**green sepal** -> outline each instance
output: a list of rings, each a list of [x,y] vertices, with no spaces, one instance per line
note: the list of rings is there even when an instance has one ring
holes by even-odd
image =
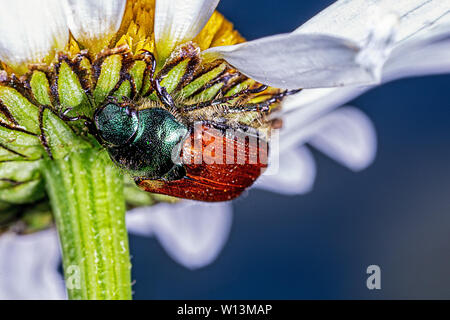
[[[190,59],[185,59],[172,68],[167,74],[161,82],[161,86],[165,88],[169,94],[173,92],[177,87],[186,71]],[[149,99],[156,100],[157,98],[156,93],[152,93],[149,97]]]
[[[181,80],[186,71],[190,59],[185,59],[170,70],[166,77],[161,81],[161,86],[166,88],[164,89],[166,89],[168,93],[172,93],[176,88],[178,84]]]
[[[35,98],[41,105],[45,105],[49,106],[52,104],[50,96],[50,86],[47,78],[44,72],[40,71],[34,71],[31,78],[30,83],[30,87],[31,85],[32,92]]]
[[[29,204],[41,199],[45,196],[45,192],[44,185],[41,174],[41,168],[42,160],[38,160],[36,161],[12,161],[0,163],[0,201],[9,204]]]
[[[210,71],[201,76],[187,85],[182,89],[181,94],[183,97],[188,98],[207,83],[212,80],[225,70],[227,64],[223,63],[218,66]]]
[[[43,151],[42,147],[39,140],[38,136],[27,133],[20,131],[0,126],[0,161],[8,161],[20,159],[34,160],[42,157]]]
[[[140,92],[141,88],[142,89],[144,73],[147,65],[144,61],[136,61],[133,65],[129,72],[134,82],[136,88],[136,92]]]
[[[103,102],[105,99],[114,88],[120,79],[120,73],[122,65],[122,57],[119,55],[113,55],[106,57],[101,66],[101,71],[93,94],[94,96],[94,100],[97,105]]]
[[[61,107],[64,111],[67,108],[72,108],[72,111],[68,114],[75,116],[81,114],[89,114],[90,105],[87,97],[81,85],[78,77],[72,69],[66,62],[62,62],[59,69],[58,80],[58,91]]]
[[[225,84],[220,82],[202,91],[193,97],[196,101],[207,101],[212,99],[217,95],[219,91]]]
[[[69,153],[75,150],[91,147],[91,145],[78,135],[62,120],[49,109],[44,109],[42,119],[45,137],[49,148],[54,159],[60,159],[64,157]]]
[[[92,67],[91,63],[89,59],[85,57],[83,57],[80,62],[79,66],[81,71],[84,72],[84,76],[83,77],[85,82],[89,88],[92,88],[93,84],[92,77]]]
[[[225,96],[231,96],[240,92],[241,91],[245,90],[250,87],[251,84],[255,82],[254,81],[250,79],[247,80],[242,82],[236,85],[229,90]]]
[[[129,98],[131,94],[131,85],[129,81],[127,80],[126,79],[114,93],[113,96],[117,98],[120,101],[122,101],[122,98],[125,97]]]
[[[151,79],[149,74],[147,74],[143,80],[143,82],[141,90],[141,94],[145,95],[146,94],[148,93],[151,87]],[[154,96],[152,99],[153,100],[155,100]]]
[[[0,189],[0,201],[7,202],[11,204],[21,204],[32,203],[43,198],[45,195],[45,191],[44,184],[41,178],[37,180],[33,180],[17,184],[13,184],[8,188]]]
[[[39,134],[39,126],[38,121],[39,111],[38,107],[31,103],[16,90],[12,88],[4,86],[0,86],[0,100],[8,109],[8,110],[17,123],[26,130],[35,134]]]
[[[40,178],[40,169],[41,161],[39,160],[37,161],[12,161],[4,162],[0,163],[0,170],[1,174],[0,181],[0,190],[6,188],[10,187],[14,182],[19,183],[31,180],[35,180]]]

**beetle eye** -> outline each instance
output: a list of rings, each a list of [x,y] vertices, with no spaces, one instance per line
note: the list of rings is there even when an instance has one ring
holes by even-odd
[[[103,141],[114,146],[121,146],[127,144],[136,134],[139,124],[138,117],[135,112],[130,112],[129,107],[121,107],[112,103],[110,103],[97,110],[94,116],[95,122],[99,135]]]

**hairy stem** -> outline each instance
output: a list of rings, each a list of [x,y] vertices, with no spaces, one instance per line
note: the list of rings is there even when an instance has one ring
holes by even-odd
[[[130,260],[125,222],[125,207],[123,179],[117,169],[112,166],[111,162],[105,154],[93,149],[86,149],[69,154],[65,159],[46,161],[45,170],[46,186],[54,214],[62,249],[64,270],[69,299],[131,299],[131,289]]]

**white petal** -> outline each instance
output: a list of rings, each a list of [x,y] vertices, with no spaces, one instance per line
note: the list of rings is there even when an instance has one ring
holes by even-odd
[[[450,11],[450,0],[343,0],[338,1],[291,34],[273,36],[233,46],[210,48],[205,53],[206,58],[223,58],[247,76],[268,85],[281,88],[293,89],[298,88],[318,88],[354,85],[374,85],[381,81],[384,64],[395,47],[435,26],[443,23]]]
[[[264,84],[285,89],[328,87],[351,85],[373,84],[379,80],[374,77],[372,65],[360,64],[365,60],[357,61],[358,56],[361,52],[358,45],[344,39],[324,35],[300,34],[283,34],[264,38],[232,46],[214,47],[205,51],[205,57],[218,57],[224,59],[247,76]]]
[[[331,111],[344,103],[363,93],[367,87],[357,89],[349,87],[347,88],[317,89],[305,90],[289,98],[284,106],[286,110],[283,119],[283,126],[280,136],[280,154],[305,143],[309,143],[332,158],[353,170],[360,170],[370,165],[376,155],[376,133],[373,125],[369,118],[357,109],[348,107],[337,111]]]
[[[446,73],[450,72],[449,37],[449,24],[442,24],[422,31],[415,36],[403,42],[394,49],[384,66],[382,76],[382,83],[405,77]],[[287,98],[283,103],[284,123],[281,140],[281,148],[288,148],[292,145],[296,145],[297,141],[302,140],[305,135],[305,130],[296,130],[304,127],[319,117],[342,105],[369,90],[374,86],[360,87],[331,88],[321,89],[306,89],[295,95]]]
[[[380,18],[379,24],[375,25],[361,51],[356,58],[356,62],[367,67],[373,74],[374,78],[381,82],[383,68],[384,64],[390,55],[394,47],[396,28],[399,21],[397,16],[393,14],[389,14]]]
[[[91,48],[95,51],[99,51],[107,45],[120,26],[125,8],[126,0],[64,0],[64,6],[68,24],[71,32],[76,40],[86,47]]]
[[[406,41],[400,45],[392,52],[391,56],[384,66],[383,75],[383,81],[385,82],[400,78],[406,77],[446,73],[450,73],[450,23],[445,25],[441,25],[420,34]]]
[[[35,234],[20,236],[13,234],[5,234],[0,237],[0,299],[40,299],[64,299],[66,297],[63,278],[58,271],[58,267],[60,262],[60,250],[56,232],[55,230],[46,230]]]
[[[165,60],[170,54],[176,46],[192,40],[204,27],[214,11],[219,1],[220,0],[156,0],[155,15],[155,25],[154,25],[156,45],[158,53],[160,59]]]
[[[315,128],[308,125],[313,123],[336,108],[342,105],[367,91],[371,87],[346,87],[344,88],[310,89],[304,90],[297,94],[286,98],[283,104],[283,127],[280,136],[280,152],[290,148],[296,146],[301,142],[305,142],[314,132]]]
[[[23,0],[19,0],[11,1],[1,0],[0,21],[0,60],[18,72],[25,72],[27,64],[42,62],[43,58],[52,57],[58,50],[63,50],[68,40],[69,33],[60,0],[35,0],[31,1]]]
[[[295,149],[289,150],[282,153],[279,157],[279,165],[275,166],[279,169],[271,174],[264,173],[255,183],[255,187],[266,190],[278,193],[290,195],[297,195],[309,192],[313,187],[316,175],[316,167],[314,159],[309,150],[305,147],[301,147]]]
[[[357,109],[352,107],[344,107],[323,117],[314,124],[316,128],[316,132],[308,141],[308,143],[331,158],[352,170],[357,171],[364,169],[374,162],[377,148],[377,141],[375,129],[370,119],[364,113]]]
[[[312,33],[327,34],[351,39],[360,44],[365,43],[373,28],[379,24],[382,17],[388,14],[396,14],[399,18],[399,25],[397,26],[396,39],[398,42],[411,36],[423,29],[426,29],[439,22],[450,9],[450,0],[339,0],[321,12],[297,29],[296,32],[303,33]]]
[[[207,204],[193,201],[181,201],[176,204],[166,204],[162,203],[151,207],[133,209],[127,215],[127,225],[130,232],[141,235],[148,236],[155,236],[167,252],[174,260],[188,268],[193,269],[204,267],[214,261],[222,249],[228,238],[232,221],[232,209],[230,203]]]

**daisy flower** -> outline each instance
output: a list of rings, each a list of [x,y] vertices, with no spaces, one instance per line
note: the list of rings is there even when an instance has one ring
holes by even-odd
[[[310,191],[315,175],[315,163],[303,143],[307,143],[353,170],[362,170],[373,161],[376,150],[376,136],[371,122],[363,113],[352,107],[333,110],[373,87],[403,77],[450,72],[450,2],[435,0],[390,1],[386,0],[339,0],[293,32],[247,42],[216,9],[219,0],[100,0],[41,0],[31,1],[19,0],[5,5],[0,14],[0,180],[0,226],[4,232],[0,240],[0,256],[7,256],[0,267],[0,296],[23,298],[25,293],[14,287],[9,279],[28,279],[28,297],[35,297],[62,298],[63,283],[55,274],[59,251],[54,230],[39,231],[55,223],[60,239],[68,296],[73,299],[131,299],[130,265],[125,218],[126,208],[135,208],[127,217],[129,231],[156,237],[175,260],[190,268],[202,267],[214,259],[227,239],[232,217],[229,203],[209,205],[186,200],[178,201],[165,195],[201,200],[229,200],[240,194],[246,188],[226,187],[217,192],[215,182],[199,189],[196,183],[206,176],[192,176],[192,168],[172,162],[172,151],[186,135],[191,123],[201,121],[204,126],[256,130],[258,137],[271,140],[270,167],[254,186],[277,192],[299,194]],[[243,177],[249,187],[260,173]],[[142,191],[135,186],[129,175],[145,190],[164,195],[156,195]],[[14,268],[27,258],[29,268]],[[250,166],[234,179],[252,171]],[[155,140],[147,141],[142,136],[150,136]],[[222,178],[234,174],[230,169]]]

